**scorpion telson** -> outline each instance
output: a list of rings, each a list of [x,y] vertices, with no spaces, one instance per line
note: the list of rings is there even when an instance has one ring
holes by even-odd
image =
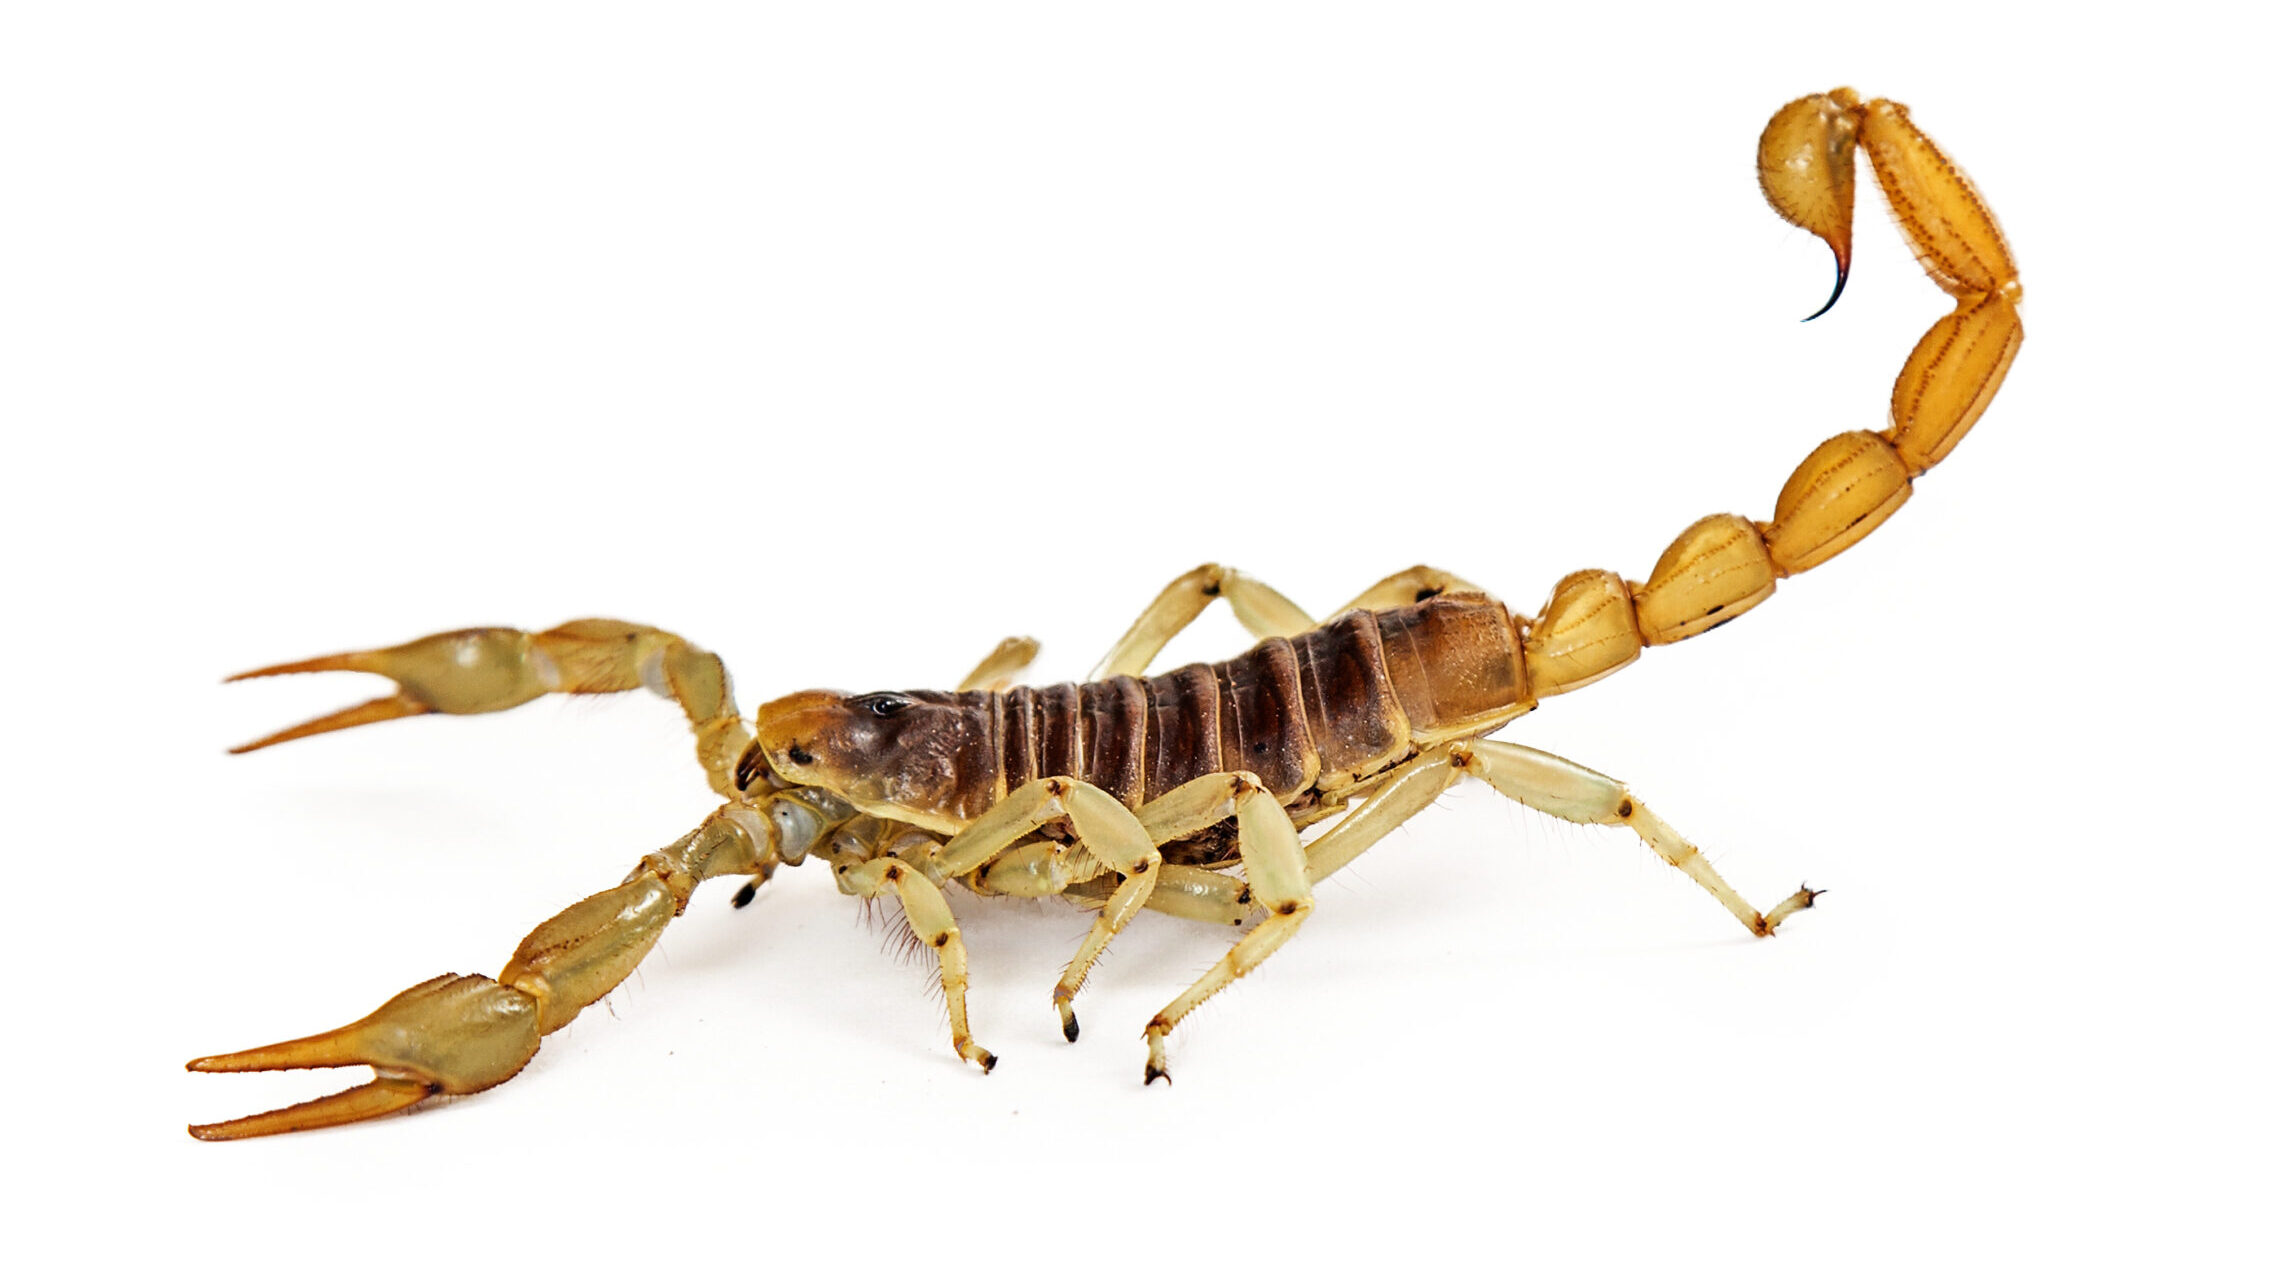
[[[745,722],[719,657],[668,631],[612,620],[577,620],[539,634],[485,627],[252,671],[240,677],[350,669],[393,678],[397,692],[242,746],[233,752],[418,713],[490,713],[549,694],[656,690],[684,710],[708,784],[727,801],[688,834],[644,857],[624,880],[546,921],[521,942],[497,978],[450,974],[408,989],[362,1020],[325,1034],[189,1063],[197,1072],[370,1065],[374,1081],[328,1098],[190,1131],[202,1139],[242,1138],[370,1119],[438,1094],[476,1093],[513,1077],[547,1035],[626,979],[707,878],[742,876],[739,905],[779,867],[818,857],[852,896],[896,895],[919,942],[937,956],[955,1051],[987,1072],[997,1062],[968,1029],[966,952],[944,888],[954,882],[984,896],[1060,897],[1094,912],[1091,928],[1052,992],[1065,1037],[1079,1034],[1072,1003],[1106,944],[1144,908],[1245,929],[1215,966],[1146,1023],[1145,1083],[1166,1078],[1165,1035],[1207,998],[1272,955],[1310,916],[1313,888],[1467,776],[1554,817],[1629,829],[1759,936],[1815,901],[1805,886],[1763,913],[1737,893],[1686,840],[1616,779],[1543,752],[1483,738],[1547,699],[1602,679],[1642,653],[1727,623],[1875,529],[1910,497],[1913,479],[1945,457],[1984,412],[2022,343],[2017,270],[1995,221],[1963,174],[1894,104],[1841,89],[1793,101],[1770,120],[1758,147],[1761,185],[1775,211],[1832,247],[1836,303],[1850,272],[1855,151],[1862,149],[1918,261],[1954,304],[1910,353],[1894,386],[1887,430],[1842,432],[1814,449],[1780,488],[1770,521],[1720,514],[1687,527],[1639,583],[1596,569],[1562,578],[1537,616],[1520,617],[1461,578],[1424,566],[1392,574],[1331,615],[1315,618],[1263,583],[1220,565],[1202,566],[1166,586],[1084,684],[1014,686],[1037,647],[1009,638],[951,691],[803,692],[767,703]],[[1260,642],[1233,660],[1143,676],[1160,649],[1218,598]]]

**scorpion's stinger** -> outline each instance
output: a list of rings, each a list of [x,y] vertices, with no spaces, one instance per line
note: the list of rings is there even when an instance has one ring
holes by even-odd
[[[1837,264],[1835,286],[1825,304],[1813,313],[1802,319],[1802,323],[1815,320],[1829,312],[1840,299],[1848,279],[1849,263],[1844,257],[1839,257]]]
[[[1815,320],[1836,305],[1846,284],[1850,270],[1858,96],[1844,87],[1829,94],[1809,95],[1784,106],[1770,121],[1760,140],[1758,177],[1767,200],[1781,217],[1823,239],[1834,253],[1837,280],[1827,303],[1804,320]]]

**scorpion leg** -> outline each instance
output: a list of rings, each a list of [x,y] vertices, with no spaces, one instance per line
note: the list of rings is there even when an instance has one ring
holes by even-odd
[[[307,722],[231,749],[235,754],[357,725],[431,713],[478,714],[514,708],[547,693],[598,694],[646,688],[681,705],[696,738],[697,754],[713,790],[733,800],[743,797],[733,782],[737,760],[752,734],[737,712],[728,675],[719,657],[671,633],[626,621],[582,618],[536,635],[502,627],[477,628],[432,635],[389,648],[336,654],[237,673],[225,681],[301,673],[351,671],[382,675],[398,683],[398,693]]]
[[[1196,619],[1215,598],[1226,597],[1238,620],[1257,638],[1297,635],[1316,627],[1308,614],[1272,588],[1233,569],[1209,563],[1176,578],[1155,599],[1089,675],[1089,681],[1118,676],[1140,676],[1167,643]]]
[[[1144,908],[1177,918],[1241,927],[1253,912],[1250,890],[1241,878],[1208,868],[1168,863],[1161,866],[1155,887]],[[1117,886],[1113,877],[1105,876],[1078,883],[1079,873],[1071,873],[1067,882],[1037,891],[998,894],[1049,895],[1059,893],[1066,901],[1085,909],[1098,909]]]
[[[1422,811],[1463,774],[1446,749],[1422,755],[1392,771],[1324,833],[1304,843],[1304,864],[1311,887],[1332,875]],[[1162,869],[1147,909],[1195,921],[1241,926],[1257,907],[1246,881],[1211,869],[1169,864]],[[1065,898],[1092,909],[1106,896],[1105,880],[1079,884],[1073,880],[1039,888],[1006,888],[994,881],[986,890],[999,894],[1044,895],[1060,892]],[[1188,835],[1159,828],[1158,808],[1174,795],[1170,794],[1145,806],[1139,815],[1160,844]]]
[[[1308,844],[1304,855],[1311,884],[1330,876],[1418,813],[1465,774],[1482,779],[1508,797],[1535,810],[1579,823],[1628,826],[1663,859],[1691,877],[1756,935],[1768,935],[1789,915],[1812,904],[1817,894],[1804,888],[1764,915],[1753,909],[1707,862],[1701,852],[1641,803],[1623,784],[1604,775],[1542,751],[1493,741],[1473,740],[1436,749],[1393,771],[1368,798],[1351,809],[1331,830]]]
[[[404,991],[361,1020],[327,1033],[189,1062],[191,1072],[231,1072],[365,1065],[375,1070],[374,1081],[335,1095],[223,1123],[191,1126],[191,1135],[202,1140],[240,1139],[349,1123],[396,1112],[437,1094],[468,1095],[496,1086],[517,1074],[536,1052],[542,1036],[560,1028],[623,981],[648,953],[668,922],[681,913],[698,881],[717,875],[763,872],[778,856],[775,833],[761,812],[735,804],[718,810],[696,830],[648,857],[622,884],[582,900],[531,931],[495,980],[477,975],[445,974]]]
[[[1150,842],[1159,846],[1193,836],[1237,815],[1240,800],[1263,792],[1259,779],[1248,771],[1203,775],[1151,801],[1134,813]],[[1241,925],[1253,910],[1250,888],[1241,880],[1207,870],[1162,865],[1144,907],[1211,922]],[[1084,844],[1064,852],[1048,853],[1053,879],[1035,888],[1011,889],[1007,876],[986,870],[985,887],[994,891],[1019,890],[1019,894],[1048,895],[1059,893],[1097,866]],[[1090,933],[1055,990],[1057,1008],[1063,1017],[1065,1037],[1075,1042],[1078,1030],[1069,1004],[1112,933]],[[1039,868],[1035,861],[1024,872]]]
[[[932,862],[932,873],[945,880],[974,873],[1043,825],[1065,820],[1091,855],[1081,858],[1055,857],[1052,881],[1027,894],[1050,895],[1068,883],[1068,871],[1082,861],[1108,866],[1118,880],[1053,993],[1065,1038],[1075,1040],[1079,1027],[1071,1004],[1095,958],[1148,902],[1164,863],[1148,831],[1126,806],[1095,785],[1065,777],[1046,777],[1020,786],[946,844]],[[1014,849],[1028,858],[1038,853],[1036,844]]]
[[[1439,749],[1422,754],[1387,774],[1368,797],[1351,807],[1331,829],[1307,844],[1304,854],[1308,879],[1313,886],[1346,866],[1363,852],[1420,813],[1461,776],[1461,770],[1449,750]]]
[[[1167,643],[1195,620],[1215,597],[1227,597],[1239,620],[1258,639],[1293,635],[1320,626],[1280,593],[1230,568],[1208,563],[1170,583],[1097,667],[1089,680],[1118,675],[1140,676]],[[1477,586],[1446,571],[1421,564],[1387,577],[1323,620],[1328,622],[1353,610],[1383,610],[1409,604],[1448,592],[1482,592]]]
[[[1247,876],[1246,884],[1208,871],[1192,871],[1218,881],[1175,888],[1165,879],[1151,907],[1206,921],[1239,921],[1256,906],[1269,912],[1208,974],[1153,1018],[1145,1032],[1151,1048],[1144,1083],[1166,1078],[1164,1036],[1187,1014],[1233,980],[1248,973],[1293,934],[1312,906],[1311,888],[1415,816],[1464,775],[1478,776],[1507,796],[1534,809],[1575,822],[1630,826],[1661,857],[1686,873],[1757,935],[1769,935],[1788,915],[1812,905],[1819,893],[1803,888],[1764,915],[1754,910],[1709,866],[1704,857],[1615,780],[1541,751],[1491,741],[1465,741],[1432,750],[1395,769],[1328,831],[1301,847],[1288,817],[1264,792],[1238,793],[1239,849]],[[1152,811],[1193,787],[1187,786],[1142,808],[1145,821],[1158,819]],[[1194,799],[1180,811],[1196,819],[1214,815]],[[1152,835],[1163,842],[1173,837],[1151,824]]]
[[[1004,639],[957,687],[958,691],[986,690],[997,691],[1009,686],[1036,657],[1039,644],[1032,638],[1017,636]]]
[[[1518,745],[1479,740],[1456,743],[1445,751],[1456,768],[1488,783],[1504,795],[1535,810],[1577,823],[1628,826],[1659,856],[1684,873],[1715,898],[1756,936],[1769,936],[1786,917],[1813,904],[1820,892],[1802,888],[1765,914],[1754,909],[1709,864],[1702,853],[1646,807],[1619,781],[1548,753]]]
[[[995,1067],[997,1057],[972,1039],[965,1000],[968,983],[966,954],[958,926],[943,893],[922,871],[901,859],[883,856],[838,872],[843,891],[870,899],[889,887],[897,891],[908,922],[917,937],[936,952],[954,1046],[960,1057],[980,1067],[986,1074]]]
[[[1251,898],[1268,916],[1251,928],[1207,973],[1153,1017],[1144,1028],[1148,1047],[1144,1085],[1170,1077],[1166,1069],[1165,1036],[1190,1012],[1239,977],[1247,975],[1292,937],[1313,909],[1313,897],[1299,838],[1289,815],[1249,773],[1235,773],[1229,777],[1231,800],[1238,825],[1237,847]]]
[[[1328,623],[1353,610],[1379,611],[1398,608],[1450,592],[1483,592],[1479,587],[1455,575],[1431,566],[1418,565],[1386,577],[1325,618],[1324,623]]]

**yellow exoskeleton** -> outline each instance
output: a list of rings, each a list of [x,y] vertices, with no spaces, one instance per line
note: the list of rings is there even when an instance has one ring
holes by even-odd
[[[1760,138],[1760,182],[1776,212],[1832,246],[1841,292],[1850,265],[1855,153],[1861,148],[1921,265],[1955,303],[1903,363],[1885,432],[1845,432],[1814,448],[1780,489],[1769,521],[1720,514],[1690,525],[1638,583],[1598,569],[1562,578],[1538,615],[1522,617],[1450,573],[1420,566],[1383,579],[1331,616],[1315,617],[1259,581],[1211,564],[1178,578],[1155,599],[1084,685],[1012,686],[1036,646],[1010,638],[953,691],[805,692],[770,702],[745,721],[720,658],[667,631],[613,620],[578,620],[539,634],[485,627],[238,674],[242,677],[349,669],[393,678],[398,692],[243,746],[239,752],[357,725],[428,713],[471,714],[510,708],[546,694],[654,690],[686,711],[710,785],[727,801],[690,833],[644,857],[623,881],[541,924],[494,978],[450,973],[407,990],[361,1021],[324,1034],[189,1063],[196,1072],[370,1065],[374,1081],[331,1097],[191,1131],[202,1139],[241,1138],[366,1120],[441,1094],[477,1093],[515,1076],[547,1035],[626,979],[706,878],[746,878],[739,904],[780,867],[819,858],[850,895],[895,894],[920,941],[938,957],[955,1050],[987,1072],[997,1060],[969,1032],[965,949],[944,889],[955,882],[978,894],[1065,898],[1094,912],[1092,927],[1052,993],[1065,1036],[1078,1037],[1073,1001],[1101,950],[1143,908],[1246,928],[1223,959],[1146,1023],[1145,1083],[1166,1078],[1165,1035],[1194,1008],[1269,957],[1310,916],[1313,887],[1469,775],[1526,806],[1576,822],[1627,827],[1759,936],[1815,900],[1806,887],[1762,913],[1730,887],[1686,840],[1616,779],[1550,754],[1485,738],[1544,699],[1594,682],[1656,647],[1723,625],[1877,528],[1978,420],[2022,342],[2017,271],[1997,225],[1968,180],[1896,104],[1841,89],[1788,103]],[[1143,677],[1162,647],[1218,597],[1261,642],[1237,659]]]

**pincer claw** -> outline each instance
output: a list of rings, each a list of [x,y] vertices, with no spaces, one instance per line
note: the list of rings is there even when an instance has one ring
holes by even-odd
[[[235,1053],[198,1058],[186,1066],[193,1072],[231,1072],[365,1065],[375,1069],[374,1081],[327,1097],[218,1124],[190,1126],[190,1135],[202,1140],[232,1140],[350,1123],[394,1112],[438,1093],[459,1095],[479,1092],[512,1078],[535,1054],[540,1040],[538,1004],[529,995],[481,976],[447,974],[408,989],[362,1020],[329,1032]]]
[[[398,682],[398,693],[297,725],[230,750],[233,755],[353,726],[430,713],[467,714],[498,711],[521,705],[551,690],[552,662],[535,651],[531,636],[515,629],[489,627],[437,634],[383,649],[342,653],[255,669],[230,676],[226,682],[289,674],[344,671],[376,674]]]

